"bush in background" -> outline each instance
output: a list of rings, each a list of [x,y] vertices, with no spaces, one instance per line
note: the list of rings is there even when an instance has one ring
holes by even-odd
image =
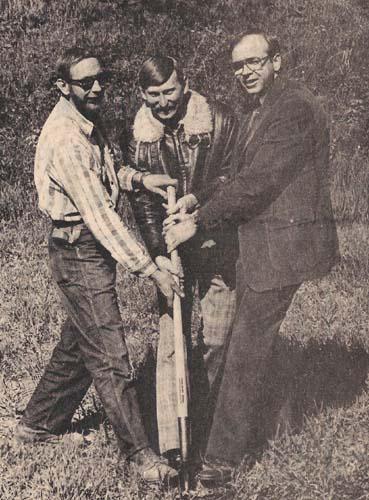
[[[194,0],[143,2],[145,23],[140,26],[133,22],[129,2],[88,0],[61,2],[53,0],[2,0],[3,9],[0,20],[0,41],[2,48],[0,71],[0,83],[2,90],[0,98],[0,218],[12,221],[23,214],[35,212],[35,198],[32,175],[35,146],[41,127],[58,96],[50,81],[56,58],[64,47],[77,43],[97,45],[114,71],[115,79],[107,94],[106,114],[113,137],[117,140],[126,120],[130,121],[138,105],[138,97],[135,88],[137,70],[145,56],[157,52],[165,52],[181,59],[187,68],[193,88],[228,103],[239,113],[245,112],[245,102],[236,89],[229,62],[229,44],[233,36],[251,27],[259,27],[275,34],[280,38],[286,60],[286,72],[291,76],[304,80],[321,99],[332,119],[332,172],[333,198],[337,218],[343,220],[368,220],[367,189],[369,178],[365,155],[367,149],[365,129],[365,112],[368,96],[367,84],[369,71],[365,64],[366,39],[369,32],[369,13],[364,3],[354,0],[319,0],[306,2],[299,0],[209,0],[199,3]]]

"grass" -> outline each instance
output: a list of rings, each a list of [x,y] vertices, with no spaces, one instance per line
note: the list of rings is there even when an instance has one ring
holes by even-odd
[[[282,425],[279,436],[273,438],[256,467],[248,474],[240,467],[230,498],[279,499],[365,499],[369,494],[368,441],[367,437],[369,396],[365,391],[369,362],[367,289],[369,273],[367,251],[369,237],[366,226],[357,225],[340,228],[342,262],[333,273],[321,281],[305,284],[298,293],[283,327],[280,341],[283,376],[279,371],[274,379],[287,377],[289,387],[286,396]],[[24,448],[11,441],[11,429],[7,427],[24,403],[25,393],[31,380],[37,380],[55,343],[64,316],[48,272],[45,243],[47,224],[42,218],[30,225],[27,221],[3,224],[0,250],[1,280],[0,302],[2,306],[0,333],[2,381],[0,385],[0,426],[2,433],[0,444],[0,498],[43,500],[86,499],[174,499],[174,493],[161,490],[149,490],[119,461],[114,438],[106,422],[95,431],[97,437],[93,444],[82,450],[70,443],[54,448],[38,446]],[[143,281],[121,272],[119,276],[119,296],[131,355],[137,367],[142,366],[151,345],[155,345],[157,337],[157,318],[154,291]],[[82,419],[101,409],[91,390],[77,413],[77,419]]]
[[[332,169],[333,197],[337,219],[368,220],[366,188],[369,182],[366,161],[367,140],[365,108],[369,96],[366,84],[369,71],[365,63],[366,37],[369,27],[369,9],[356,0],[317,0],[303,3],[298,0],[207,0],[208,8],[199,11],[196,1],[174,1],[178,6],[169,16],[162,12],[146,12],[146,26],[136,27],[119,1],[73,0],[65,4],[56,1],[34,0],[30,1],[2,0],[4,5],[0,30],[0,42],[4,49],[1,54],[0,143],[0,218],[16,220],[24,212],[34,211],[32,172],[35,145],[41,127],[57,97],[49,82],[56,56],[62,47],[77,43],[94,45],[100,49],[115,75],[114,83],[107,95],[106,114],[113,139],[117,140],[126,119],[131,120],[138,104],[138,97],[134,89],[137,71],[144,57],[155,52],[168,52],[184,62],[193,87],[213,97],[220,98],[242,113],[243,104],[232,77],[228,47],[232,36],[248,27],[259,26],[276,34],[282,41],[286,73],[297,78],[303,78],[320,98],[332,118]]]
[[[268,435],[270,445],[250,473],[240,466],[232,489],[221,492],[224,498],[358,500],[369,498],[367,374],[369,369],[368,300],[369,263],[367,249],[369,244],[367,191],[369,186],[367,109],[369,69],[366,65],[366,37],[369,30],[368,3],[358,0],[207,0],[201,10],[196,0],[173,0],[170,16],[165,11],[163,1],[147,2],[146,25],[136,27],[122,1],[74,0],[63,3],[52,0],[0,0],[0,22],[1,63],[0,78],[0,302],[0,499],[32,500],[101,499],[172,499],[176,493],[146,488],[119,458],[111,431],[105,420],[96,430],[93,444],[82,450],[70,442],[55,448],[37,446],[25,449],[11,441],[11,426],[43,369],[56,342],[64,315],[47,268],[47,221],[39,214],[32,176],[34,153],[39,131],[57,97],[48,81],[61,46],[88,42],[101,48],[116,77],[107,94],[106,115],[112,137],[117,142],[125,121],[131,119],[139,103],[134,87],[137,69],[146,55],[160,50],[180,58],[186,65],[193,88],[231,104],[240,114],[245,108],[232,79],[227,46],[233,35],[251,26],[260,26],[278,35],[283,43],[287,74],[306,81],[319,97],[332,119],[331,175],[332,196],[339,232],[342,261],[325,279],[301,286],[282,328],[271,379],[271,399],[275,414],[265,412],[265,424],[278,421],[277,434]],[[143,372],[157,339],[157,315],[154,288],[120,270],[118,289],[130,352],[139,372]],[[89,419],[102,410],[92,389],[77,412],[77,420]],[[132,218],[123,206],[124,217],[132,225]],[[283,401],[274,398],[282,391]]]
[[[262,461],[255,466],[253,470],[246,475],[241,470],[238,479],[238,498],[269,499],[332,500],[363,500],[369,498],[369,489],[367,465],[369,448],[367,436],[367,429],[369,424],[367,395],[363,395],[350,408],[330,409],[315,417],[306,418],[303,433],[288,435],[273,443],[265,454]]]

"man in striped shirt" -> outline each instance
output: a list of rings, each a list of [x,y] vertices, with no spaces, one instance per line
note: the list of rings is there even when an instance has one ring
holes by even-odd
[[[116,266],[117,262],[133,273],[152,279],[170,302],[174,292],[182,294],[172,277],[169,259],[159,256],[154,263],[145,249],[128,229],[115,211],[120,188],[131,189],[146,188],[155,192],[164,193],[163,188],[168,185],[176,185],[176,181],[165,175],[145,175],[127,167],[115,172],[112,154],[99,115],[108,76],[97,56],[78,47],[66,51],[58,62],[56,84],[62,95],[44,125],[38,144],[35,162],[35,181],[39,197],[39,207],[52,219],[52,230],[49,241],[50,267],[68,317],[62,329],[61,338],[16,430],[17,439],[26,443],[54,441],[67,430],[74,412],[93,381],[115,432],[121,449],[131,462],[135,463],[144,480],[157,482],[164,478],[173,478],[178,474],[160,459],[149,446],[137,401],[133,378],[124,337],[124,329],[119,311],[116,290]]]

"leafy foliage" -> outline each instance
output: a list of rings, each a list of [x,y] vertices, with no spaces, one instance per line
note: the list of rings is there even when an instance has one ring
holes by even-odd
[[[145,56],[162,51],[180,59],[185,65],[193,87],[210,96],[225,101],[242,114],[245,105],[236,88],[229,63],[229,44],[235,34],[256,26],[278,36],[282,43],[286,72],[293,77],[302,78],[321,98],[332,119],[332,176],[334,205],[338,219],[368,220],[366,189],[369,180],[365,157],[367,150],[365,131],[368,69],[365,63],[366,38],[369,31],[369,11],[354,0],[335,0],[303,2],[299,0],[205,0],[200,10],[197,0],[182,0],[141,2],[145,22],[138,26],[132,18],[133,2],[84,0],[63,3],[52,0],[3,0],[4,8],[0,23],[0,43],[4,49],[1,54],[0,81],[2,92],[0,103],[0,170],[1,184],[0,218],[13,220],[26,211],[34,213],[34,200],[32,184],[32,168],[35,144],[42,125],[57,98],[56,90],[49,84],[55,60],[63,47],[78,43],[98,47],[116,76],[108,94],[106,114],[113,137],[117,139],[125,121],[130,122],[138,105],[138,97],[135,88],[137,70]]]
[[[50,82],[56,58],[62,48],[76,43],[97,46],[114,72],[114,82],[107,92],[106,118],[115,141],[137,108],[136,73],[144,57],[155,52],[164,52],[183,60],[193,88],[230,104],[241,115],[246,106],[236,89],[229,64],[229,44],[235,34],[256,26],[277,35],[282,43],[286,73],[306,82],[321,99],[332,120],[331,172],[332,192],[336,216],[341,223],[339,233],[342,261],[332,274],[318,282],[304,284],[297,294],[281,331],[279,370],[270,374],[276,394],[283,384],[286,400],[279,435],[270,437],[270,446],[250,473],[240,466],[233,487],[233,498],[270,499],[368,499],[368,395],[362,391],[368,371],[369,338],[367,289],[369,284],[367,191],[369,183],[367,109],[369,72],[366,61],[369,12],[366,0],[187,0],[68,0],[1,0],[0,25],[0,88],[0,311],[0,498],[5,499],[43,500],[88,499],[173,499],[176,493],[145,487],[119,460],[109,426],[99,426],[94,443],[86,451],[69,444],[56,448],[19,446],[10,439],[12,422],[41,373],[56,340],[64,316],[46,266],[46,221],[37,211],[32,175],[35,146],[41,128],[58,96]],[[119,276],[120,303],[131,355],[140,371],[157,339],[157,311],[153,288],[123,272]],[[88,417],[101,408],[91,390],[78,411],[77,419]],[[122,207],[127,221],[133,223],[126,206]]]

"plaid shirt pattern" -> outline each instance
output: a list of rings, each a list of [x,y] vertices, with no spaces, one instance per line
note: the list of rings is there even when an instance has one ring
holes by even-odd
[[[53,220],[76,223],[85,223],[99,242],[109,251],[115,260],[130,271],[149,276],[157,269],[145,249],[125,225],[115,211],[120,189],[132,190],[132,180],[135,170],[124,166],[117,175],[115,171],[113,157],[108,144],[97,127],[83,116],[62,96],[48,118],[41,133],[36,152],[35,165],[35,182],[39,198],[39,208]],[[74,227],[68,236],[74,240],[79,236]]]

